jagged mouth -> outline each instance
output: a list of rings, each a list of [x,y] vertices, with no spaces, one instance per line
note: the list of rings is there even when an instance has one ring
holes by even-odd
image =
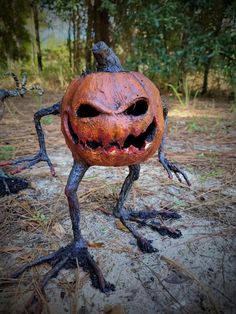
[[[69,116],[68,117],[68,129],[69,131],[74,144],[78,144],[81,145],[84,149],[101,150],[101,149],[108,153],[111,153],[117,151],[125,151],[123,152],[132,151],[139,151],[146,150],[151,144],[156,134],[156,130],[157,130],[155,118],[153,120],[144,132],[137,136],[135,136],[132,134],[128,135],[123,144],[124,145],[120,145],[117,141],[113,141],[109,143],[110,144],[104,146],[102,142],[102,141],[91,140],[87,141],[82,141],[74,131],[70,121]]]

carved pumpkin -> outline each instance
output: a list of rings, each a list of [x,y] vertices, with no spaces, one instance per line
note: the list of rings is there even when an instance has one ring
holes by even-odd
[[[62,131],[65,137],[66,142],[72,152],[74,159],[78,161],[83,161],[90,165],[113,166],[123,166],[141,163],[154,154],[159,147],[162,139],[164,128],[164,124],[163,113],[159,91],[151,81],[139,72],[119,72],[115,73],[103,72],[97,72],[73,80],[69,86],[63,99],[61,114],[62,120]]]

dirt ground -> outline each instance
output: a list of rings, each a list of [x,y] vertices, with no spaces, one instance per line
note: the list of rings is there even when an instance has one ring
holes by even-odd
[[[235,213],[236,195],[235,187],[236,143],[235,115],[230,111],[228,102],[222,100],[218,102],[213,99],[198,100],[194,108],[181,108],[172,103],[169,118],[169,126],[166,152],[168,159],[181,165],[186,171],[192,183],[191,188],[175,180],[169,180],[156,155],[142,165],[140,179],[135,183],[126,205],[134,210],[151,209],[173,209],[182,215],[182,219],[165,221],[170,226],[180,229],[183,235],[178,239],[163,237],[146,227],[140,228],[140,232],[153,241],[153,245],[159,251],[151,254],[144,254],[139,251],[132,236],[121,228],[113,216],[104,214],[104,212],[112,213],[122,184],[128,172],[126,168],[114,168],[92,167],[86,174],[80,186],[79,195],[81,206],[81,227],[90,249],[108,281],[116,285],[116,290],[108,295],[104,294],[92,287],[88,275],[79,268],[62,270],[57,277],[51,280],[46,287],[44,295],[40,294],[40,299],[43,305],[42,313],[99,313],[126,314],[179,313],[236,313],[236,252],[235,237],[236,217]],[[65,145],[60,129],[59,117],[53,117],[44,121],[48,152],[56,168],[57,177],[51,177],[47,165],[43,162],[19,175],[28,179],[31,184],[30,188],[15,195],[7,196],[1,199],[0,223],[1,255],[0,263],[1,275],[0,313],[21,313],[32,293],[38,291],[40,278],[50,267],[46,264],[36,267],[25,273],[18,279],[9,279],[9,274],[18,266],[37,257],[47,254],[69,243],[72,237],[71,224],[64,189],[72,163],[71,154]],[[42,98],[27,96],[23,99],[15,99],[7,101],[4,115],[1,121],[1,152],[7,151],[6,146],[11,148],[13,158],[37,152],[37,144],[32,118],[34,112],[43,105],[48,106],[60,99],[61,95],[46,93]]]

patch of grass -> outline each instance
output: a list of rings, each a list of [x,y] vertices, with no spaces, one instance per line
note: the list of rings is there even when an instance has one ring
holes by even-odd
[[[181,199],[175,197],[173,203],[173,209],[178,210],[184,208],[185,204],[185,201]]]
[[[223,176],[224,174],[224,173],[223,169],[218,168],[218,169],[213,170],[207,173],[200,176],[200,178],[199,178],[201,183],[205,183],[208,179],[213,178],[218,178]]]
[[[166,84],[166,86],[170,87],[178,101],[181,106],[185,107],[189,106],[191,98],[191,88],[189,83],[187,79],[184,81],[182,86],[183,94],[178,92],[178,88],[171,84]],[[196,104],[196,100],[199,92],[197,91],[196,91],[193,96],[193,106],[197,105]]]
[[[181,106],[186,106],[186,104],[183,100],[180,93],[179,93],[177,89],[174,85],[170,84],[166,84],[167,86],[171,88],[174,93],[174,94],[178,101]]]
[[[44,117],[43,117],[41,121],[42,121],[42,124],[47,125],[53,124],[52,123],[53,120],[51,116],[46,116]]]
[[[219,156],[218,153],[214,152],[212,152],[209,157],[210,162],[212,167],[214,167],[219,160]]]
[[[42,224],[47,224],[48,222],[48,218],[43,214],[38,212],[32,216],[32,220],[37,223]]]
[[[206,158],[206,155],[203,153],[200,153],[196,154],[196,157],[200,159],[205,158]]]
[[[189,122],[187,123],[187,127],[188,131],[201,131],[202,129],[200,125],[196,122],[194,121]]]
[[[43,107],[42,98],[43,97],[33,93],[32,96],[34,103],[36,104],[36,108],[39,109]]]
[[[7,145],[0,147],[0,160],[8,160],[12,158],[13,156],[14,150],[15,152],[15,147],[10,145]]]
[[[206,115],[202,115],[201,119],[203,122],[207,124],[209,121],[209,117]]]
[[[199,124],[199,122],[194,118],[192,119],[186,123],[187,127],[187,130],[191,132],[202,132],[204,133],[208,131],[208,128],[206,124],[203,125]]]
[[[219,154],[216,152],[205,153],[201,152],[203,153],[198,153],[196,156],[197,158],[202,159],[206,159],[208,162],[211,168],[215,168],[219,162]]]

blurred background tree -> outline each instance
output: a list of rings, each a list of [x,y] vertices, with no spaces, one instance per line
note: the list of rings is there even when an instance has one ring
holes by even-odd
[[[0,3],[1,10],[0,11],[0,66],[7,68],[9,61],[28,60],[29,56],[30,48],[30,36],[29,31],[26,26],[27,20],[30,16],[29,9],[29,4],[27,0],[17,0],[7,1],[1,0]]]
[[[72,78],[86,68],[94,70],[91,48],[93,43],[102,40],[109,44],[118,54],[126,69],[142,71],[163,89],[167,89],[167,84],[174,86],[176,90],[184,93],[188,82],[193,90],[198,89],[203,95],[207,92],[213,81],[219,81],[217,88],[229,87],[235,94],[236,90],[235,66],[236,54],[236,1],[211,0],[123,0],[13,0],[9,2],[0,0],[1,5],[0,38],[0,59],[1,71],[18,69],[30,71],[31,76],[41,77],[44,82],[50,82],[52,87],[65,87]]]

